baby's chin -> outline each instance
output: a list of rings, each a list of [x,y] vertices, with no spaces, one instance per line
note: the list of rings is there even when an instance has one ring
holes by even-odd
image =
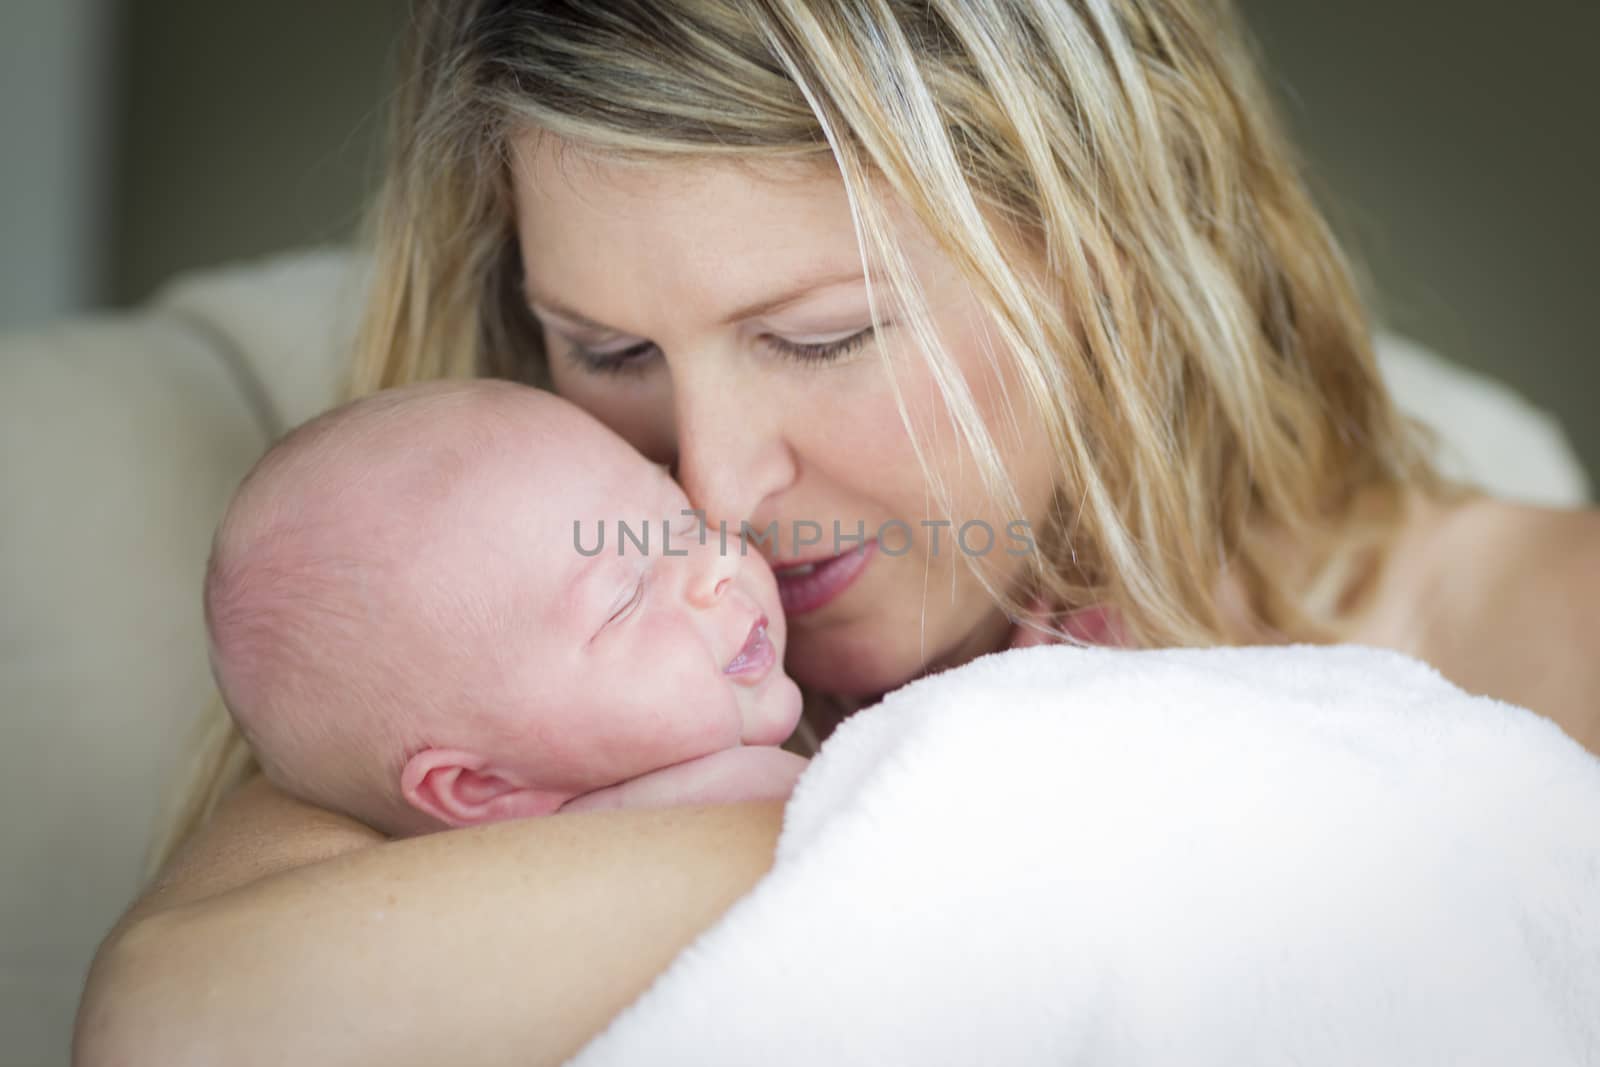
[[[798,684],[779,668],[776,668],[756,694],[755,705],[749,717],[744,743],[750,745],[780,745],[788,739],[798,725],[801,713],[802,699]]]

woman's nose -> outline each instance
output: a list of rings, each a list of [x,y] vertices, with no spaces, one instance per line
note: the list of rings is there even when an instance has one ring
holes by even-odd
[[[744,395],[722,383],[707,381],[697,388],[680,386],[675,395],[675,452],[670,467],[694,507],[702,512],[716,542],[718,531],[725,528],[729,545],[736,545],[742,522],[753,520],[768,500],[794,482],[797,466],[783,435],[779,416],[759,397]]]

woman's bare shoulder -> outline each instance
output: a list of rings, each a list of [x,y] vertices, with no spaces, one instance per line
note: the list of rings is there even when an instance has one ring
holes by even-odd
[[[1556,509],[1476,497],[1419,510],[1422,535],[1409,539],[1414,563],[1425,576],[1418,618],[1423,655],[1461,687],[1521,705],[1548,716],[1592,751],[1600,752],[1600,510]]]

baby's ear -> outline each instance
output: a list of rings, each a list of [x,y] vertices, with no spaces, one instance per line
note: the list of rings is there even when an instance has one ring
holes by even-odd
[[[429,748],[413,755],[402,769],[400,782],[402,794],[411,807],[449,827],[464,827],[517,818],[552,814],[573,795],[530,787],[498,772],[487,757],[462,750]]]

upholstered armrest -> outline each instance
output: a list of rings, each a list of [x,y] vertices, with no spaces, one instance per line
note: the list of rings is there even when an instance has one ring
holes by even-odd
[[[306,253],[179,278],[143,307],[0,338],[0,662],[0,711],[6,723],[0,770],[6,816],[1,844],[7,876],[0,884],[0,1034],[6,1035],[6,1063],[64,1064],[73,1014],[92,950],[138,887],[146,845],[198,719],[212,701],[198,591],[211,531],[238,480],[275,435],[324,408],[336,398],[364,279],[346,252]]]
[[[148,312],[91,319],[4,341],[0,357],[0,683],[5,739],[0,751],[5,879],[0,880],[0,1028],[9,1062],[63,1064],[72,1015],[92,949],[135,890],[151,822],[186,731],[210,695],[197,589],[211,529],[236,480],[266,443],[233,378],[208,339],[167,315]]]

